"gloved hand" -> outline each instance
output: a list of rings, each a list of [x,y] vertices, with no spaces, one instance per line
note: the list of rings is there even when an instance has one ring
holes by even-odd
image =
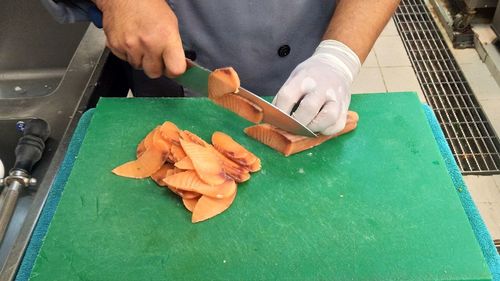
[[[295,119],[305,125],[314,132],[319,132],[325,135],[331,135],[340,132],[345,126],[351,96],[349,90],[354,78],[359,71],[361,63],[357,55],[347,45],[335,40],[324,40],[319,45],[313,55],[295,68],[288,79],[279,91],[273,102],[278,107],[290,115],[296,104],[301,102],[292,115]]]

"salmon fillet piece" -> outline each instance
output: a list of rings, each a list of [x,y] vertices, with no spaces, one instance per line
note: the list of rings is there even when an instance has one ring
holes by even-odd
[[[263,118],[263,112],[261,108],[247,99],[235,94],[239,91],[240,84],[240,80],[235,70],[231,67],[226,67],[217,69],[210,73],[208,80],[208,97],[215,103],[235,113],[241,117],[253,123],[260,123]]]
[[[229,110],[243,118],[253,123],[260,123],[264,117],[262,108],[261,108],[254,103],[245,98],[244,98],[233,93],[228,93],[218,98],[212,98],[211,100],[215,103]]]
[[[211,72],[208,78],[208,97],[212,99],[216,99],[221,97],[228,93],[233,93],[237,92],[240,86],[240,80],[235,70],[231,67],[226,67],[217,69]]]
[[[287,156],[306,150],[319,145],[324,142],[343,134],[350,132],[356,128],[359,118],[356,112],[349,111],[345,128],[339,133],[332,135],[320,135],[314,138],[292,134],[286,131],[277,128],[268,124],[260,124],[245,128],[245,133],[249,136],[278,151]]]

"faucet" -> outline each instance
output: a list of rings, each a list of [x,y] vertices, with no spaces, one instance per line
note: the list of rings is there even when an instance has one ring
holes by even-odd
[[[36,185],[36,179],[30,175],[34,165],[40,160],[45,147],[45,142],[50,134],[50,128],[46,121],[39,119],[32,119],[27,122],[23,132],[23,136],[20,138],[15,150],[16,160],[14,166],[10,171],[8,176],[3,179],[3,167],[0,175],[0,186],[4,187],[0,196],[0,243],[2,242],[6,231],[9,224],[19,196],[21,189]]]

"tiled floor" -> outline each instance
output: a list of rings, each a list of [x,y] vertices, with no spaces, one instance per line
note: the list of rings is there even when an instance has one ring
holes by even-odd
[[[382,33],[365,62],[358,76],[353,85],[352,90],[353,93],[374,93],[387,92],[410,91],[414,91],[418,93],[421,100],[425,102],[422,92],[408,56],[392,19]]]
[[[382,33],[364,64],[352,88],[353,94],[360,93],[372,93],[406,91],[414,91],[418,93],[421,101],[426,102],[422,92],[395,25],[392,19]],[[487,66],[480,59],[475,49],[456,50],[451,49],[456,59],[497,133],[500,134],[500,88],[488,70]],[[465,176],[464,178],[471,194],[493,238],[500,239],[500,175],[498,176]]]

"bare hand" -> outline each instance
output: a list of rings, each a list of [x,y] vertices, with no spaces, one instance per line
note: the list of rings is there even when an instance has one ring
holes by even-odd
[[[157,78],[163,75],[174,77],[181,75],[186,69],[186,64],[176,16],[164,0],[94,0],[96,4],[103,13],[103,26],[107,39],[107,45],[116,56],[128,62],[137,69],[143,69],[146,75],[151,78]]]

